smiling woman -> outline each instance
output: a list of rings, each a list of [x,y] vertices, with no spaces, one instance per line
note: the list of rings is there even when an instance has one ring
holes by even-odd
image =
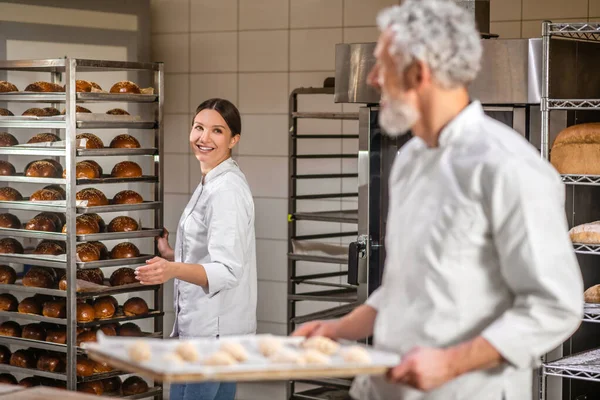
[[[191,147],[199,163],[203,177],[183,213],[178,226],[175,249],[168,244],[168,231],[156,240],[161,256],[147,261],[147,265],[136,269],[136,278],[143,284],[158,284],[175,278],[174,290],[176,319],[171,336],[183,338],[253,334],[256,330],[256,305],[257,285],[253,198],[244,175],[231,157],[231,151],[241,138],[241,118],[238,110],[231,102],[221,99],[211,99],[204,102],[197,108],[189,138]],[[234,400],[236,388],[234,383],[211,382],[194,384],[171,384],[170,399],[175,400]]]

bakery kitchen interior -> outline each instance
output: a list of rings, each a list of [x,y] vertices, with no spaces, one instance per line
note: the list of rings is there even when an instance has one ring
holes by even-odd
[[[287,336],[304,323],[345,316],[367,300],[381,284],[385,255],[384,239],[388,206],[387,182],[394,157],[407,140],[384,135],[378,125],[379,93],[367,84],[367,74],[375,62],[373,51],[380,32],[376,20],[378,12],[403,0],[0,0],[0,399],[56,398],[71,390],[73,400],[102,394],[108,398],[183,398],[183,388],[208,387],[221,390],[216,398],[235,399],[348,399],[354,375],[383,373],[400,361],[395,354],[373,352],[370,343],[337,343],[320,337],[304,342]],[[587,400],[600,399],[600,270],[600,132],[600,23],[600,0],[456,0],[475,20],[485,50],[480,75],[469,87],[471,98],[480,100],[487,115],[516,130],[561,174],[566,196],[566,217],[585,288],[583,320],[576,333],[543,358],[532,379],[532,399]],[[239,168],[245,176],[253,204],[256,269],[256,287],[247,294],[251,307],[256,295],[256,335],[216,342],[212,331],[198,328],[198,340],[169,340],[178,311],[183,326],[189,295],[207,296],[171,279],[139,282],[137,268],[172,265],[146,262],[156,256],[171,257],[190,243],[202,247],[201,231],[184,234],[186,217],[212,183],[203,177],[198,160],[215,149],[190,146],[190,135],[199,130],[195,117],[210,116],[203,124],[236,126],[237,107],[243,128],[230,157],[212,175]],[[195,115],[198,105],[211,98],[227,99],[230,103],[208,108]],[[195,316],[200,321],[211,303],[197,303]]]

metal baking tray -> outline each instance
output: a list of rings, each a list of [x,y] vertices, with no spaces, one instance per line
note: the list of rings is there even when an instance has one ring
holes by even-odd
[[[122,293],[128,293],[146,291],[153,291],[159,289],[161,285],[143,285],[139,283],[130,284],[111,287],[106,279],[106,285],[100,288],[94,288],[84,289],[77,292],[77,298],[90,298],[98,296],[110,295],[114,295]],[[13,292],[36,294],[42,294],[59,297],[66,297],[68,292],[58,289],[52,289],[35,287],[23,286],[20,279],[14,284],[0,284],[0,293]]]
[[[109,396],[116,397],[124,399],[133,400],[142,399],[152,397],[154,398],[159,395],[163,392],[163,388],[159,386],[154,386],[156,387],[150,387],[148,391],[143,393],[131,395],[129,396],[122,396],[118,393],[104,393],[104,396]]]
[[[102,206],[84,207],[77,207],[77,213],[94,213],[117,212],[125,212],[141,210],[145,210],[160,209],[162,202],[156,201],[144,201],[143,203],[135,204],[123,204]]]
[[[53,117],[49,117],[41,119],[26,119],[26,117],[21,118],[11,117],[0,117],[0,128],[16,128],[39,129],[62,129],[66,128],[66,123],[64,119],[50,119]]]
[[[0,263],[5,263],[28,264],[39,266],[55,268],[66,268],[66,256],[61,258],[58,256],[52,256],[29,254],[0,254]]]
[[[32,177],[28,177],[21,173],[15,175],[9,176],[0,176],[0,182],[6,182],[29,183],[33,183],[54,184],[66,184],[66,180],[62,178],[54,178]]]
[[[40,231],[21,229],[0,228],[0,237],[5,236],[17,237],[24,238],[41,239],[56,240],[62,241],[66,240],[66,233],[52,232]]]
[[[139,265],[145,265],[146,261],[156,256],[152,255],[140,255],[139,257],[116,259],[103,260],[90,262],[76,262],[78,268],[83,269],[99,268],[108,267],[115,267]]]
[[[77,102],[130,102],[145,103],[157,101],[158,95],[152,94],[119,94],[111,93],[89,92],[77,92],[76,96]],[[27,92],[11,92],[0,94],[0,101],[15,102],[50,103],[65,103],[66,99],[66,92],[45,93]]]
[[[134,121],[130,122],[124,121],[92,121],[94,120],[81,121],[77,120],[76,125],[77,129],[152,129],[156,128],[157,124],[155,121]]]
[[[132,149],[124,148],[114,148],[106,147],[108,148],[96,149],[77,149],[77,156],[83,157],[102,156],[125,156],[148,155],[154,155],[158,154],[158,150],[155,148],[136,148]]]
[[[65,156],[66,152],[65,148],[39,147],[19,146],[15,146],[11,147],[0,147],[0,155],[25,155],[48,156]]]
[[[76,149],[77,156],[82,157],[109,156],[126,156],[149,155],[156,155],[159,151],[155,148],[143,148],[129,149],[119,148],[115,149],[111,148],[95,149],[82,149]],[[66,151],[65,147],[51,147],[29,146],[21,146],[5,147],[0,148],[0,155],[26,155],[49,156],[66,156]]]
[[[77,185],[100,184],[125,183],[142,182],[146,182],[153,183],[158,182],[158,177],[145,175],[140,177],[132,178],[117,178],[106,175],[101,178],[91,179],[77,179]],[[62,183],[64,184],[65,179]]]
[[[118,322],[118,323],[144,319],[160,317],[164,315],[164,312],[159,310],[150,310],[147,314],[136,316],[128,316],[122,315],[104,319],[97,319],[93,321],[84,323],[78,322],[77,325],[84,328],[89,327],[98,326],[110,323]]]
[[[113,232],[90,234],[76,235],[78,241],[95,241],[116,240],[125,239],[146,238],[159,236],[162,233],[163,229],[146,228],[142,228],[142,230],[125,232]]]
[[[39,377],[44,377],[54,379],[62,380],[66,380],[66,375],[63,373],[54,373],[46,371],[39,370],[36,368],[25,368],[17,367],[6,364],[0,364],[0,372],[7,373],[20,374],[24,374],[28,376],[33,374]]]
[[[0,317],[5,317],[11,320],[19,319],[32,321],[39,322],[45,322],[57,324],[62,325],[67,325],[67,318],[56,318],[46,317],[42,315],[27,314],[17,313],[19,312],[0,311]]]
[[[66,291],[61,290],[57,289],[52,289],[35,287],[23,286],[20,279],[14,284],[0,284],[0,292],[4,293],[9,292],[16,292],[36,294],[41,294],[53,296],[66,297]]]
[[[61,204],[41,202],[35,202],[29,201],[29,198],[25,198],[24,200],[18,201],[0,201],[0,208],[10,209],[17,210],[40,211],[55,212],[66,212],[66,203]]]

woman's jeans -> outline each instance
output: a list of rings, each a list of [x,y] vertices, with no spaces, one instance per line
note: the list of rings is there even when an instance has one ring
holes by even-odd
[[[178,384],[172,384],[170,390],[170,400],[234,400],[236,391],[236,383],[232,382],[204,382],[202,383]]]

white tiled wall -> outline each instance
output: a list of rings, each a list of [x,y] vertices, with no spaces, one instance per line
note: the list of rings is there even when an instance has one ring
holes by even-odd
[[[174,245],[176,226],[181,213],[201,177],[198,163],[191,154],[187,138],[194,110],[199,103],[211,97],[226,97],[238,106],[242,114],[242,138],[234,154],[249,181],[255,200],[259,292],[258,333],[286,334],[287,253],[288,111],[289,94],[296,87],[322,85],[324,79],[335,75],[334,47],[339,42],[373,42],[379,34],[374,22],[377,11],[390,4],[398,4],[396,0],[152,0],[153,61],[165,61],[165,167],[165,222]],[[276,400],[285,398],[284,384],[241,384],[237,397],[244,400],[269,398]],[[356,123],[304,120],[298,126],[305,133],[356,133]],[[301,165],[302,173],[335,172],[357,169],[337,160],[311,160]],[[302,142],[302,152],[324,152],[357,151],[353,146],[335,140]],[[301,101],[303,110],[324,111],[342,111],[342,106],[334,104],[331,96],[317,96]],[[334,180],[325,182],[312,182],[299,189],[311,192],[341,190],[341,181]],[[302,228],[302,232],[340,231],[340,225],[310,223]],[[312,273],[339,270],[340,266],[303,263],[304,273]],[[340,207],[339,201],[305,203],[304,209],[324,210]],[[169,325],[173,320],[171,291],[167,289],[165,331],[170,331]],[[302,305],[303,312],[317,311],[322,305]]]

